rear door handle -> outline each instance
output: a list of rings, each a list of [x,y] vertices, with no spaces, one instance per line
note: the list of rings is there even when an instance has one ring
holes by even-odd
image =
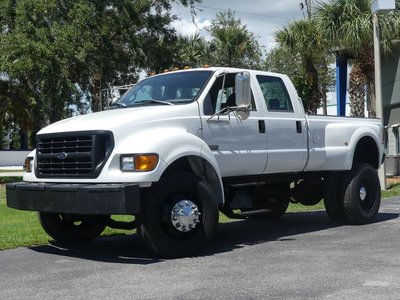
[[[302,126],[301,121],[296,121],[296,127],[297,133],[302,133]]]
[[[260,133],[264,133],[266,132],[265,121],[263,120],[258,120],[259,131]]]

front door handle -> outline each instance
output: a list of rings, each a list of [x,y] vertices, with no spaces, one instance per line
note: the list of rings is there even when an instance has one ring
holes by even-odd
[[[301,121],[296,121],[296,127],[297,133],[302,133],[302,126]]]

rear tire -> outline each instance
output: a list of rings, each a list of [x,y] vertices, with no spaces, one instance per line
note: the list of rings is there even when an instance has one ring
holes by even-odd
[[[351,172],[347,174],[344,180],[344,186],[345,190],[344,197],[344,211],[348,221],[354,224],[366,224],[374,221],[378,213],[381,200],[381,189],[379,179],[376,170],[368,164],[362,164],[356,166]]]
[[[343,200],[343,194],[344,194],[342,182],[338,176],[328,179],[329,180],[326,187],[324,199],[324,204],[326,212],[333,222],[341,224],[347,222],[347,219],[344,211]]]
[[[39,212],[39,220],[42,227],[47,234],[55,240],[59,242],[63,242],[67,243],[88,241],[97,238],[104,230],[106,226],[106,220],[109,216],[99,216],[95,215],[89,216],[67,214],[63,214],[43,212]]]
[[[214,236],[218,223],[219,211],[215,196],[209,184],[194,174],[187,172],[176,172],[165,176],[151,188],[145,203],[141,221],[141,228],[140,232],[145,241],[150,248],[159,255],[166,258],[189,256],[195,254],[205,246]]]

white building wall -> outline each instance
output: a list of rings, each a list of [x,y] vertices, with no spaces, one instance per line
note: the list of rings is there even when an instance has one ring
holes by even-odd
[[[32,151],[30,150],[1,150],[0,153],[0,167],[9,166],[23,166],[26,156]]]

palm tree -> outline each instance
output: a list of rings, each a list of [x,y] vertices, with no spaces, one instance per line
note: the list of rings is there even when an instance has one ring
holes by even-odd
[[[365,87],[368,87],[367,91],[370,101],[368,109],[370,117],[376,117],[375,106],[376,108],[374,77],[374,69],[373,32],[371,6],[370,0],[334,0],[327,2],[320,2],[317,7],[314,17],[317,23],[317,26],[331,46],[332,50],[335,49],[339,54],[350,58],[353,67],[350,76],[349,94],[351,102],[351,114],[354,116],[364,116]],[[381,17],[382,50],[384,56],[391,54],[398,45],[399,34],[399,15],[397,11]]]
[[[201,66],[208,63],[208,58],[209,46],[206,40],[197,33],[191,36],[180,35],[177,40],[176,47],[177,50],[176,53],[177,56],[175,66],[182,68],[186,66],[197,67]]]
[[[211,23],[209,30],[212,37],[210,48],[212,52],[211,57],[214,65],[237,67],[258,68],[260,64],[262,54],[260,47],[253,33],[248,30],[246,26],[241,24],[241,20],[235,18],[235,13],[229,9],[228,11],[218,13],[216,18]]]
[[[289,50],[294,57],[298,56],[303,65],[305,72],[303,80],[310,88],[307,99],[305,99],[306,109],[312,113],[316,113],[318,107],[320,107],[321,101],[324,98],[323,95],[319,77],[318,66],[324,57],[325,49],[325,44],[317,29],[316,24],[313,20],[301,20],[291,22],[285,27],[275,33],[275,37],[280,46]]]

